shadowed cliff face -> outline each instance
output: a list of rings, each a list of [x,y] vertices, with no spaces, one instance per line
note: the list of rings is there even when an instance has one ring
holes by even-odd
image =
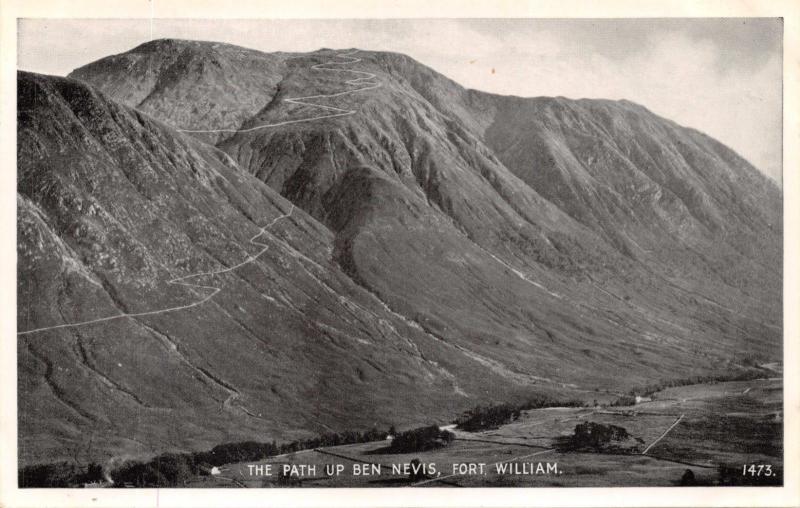
[[[622,390],[656,381],[725,370],[744,362],[778,360],[781,353],[781,194],[775,186],[725,146],[626,102],[503,97],[466,90],[403,54],[323,50],[305,55],[265,54],[225,45],[180,41],[156,41],[76,70],[72,75],[90,84],[26,74],[19,77],[19,330],[27,330],[127,313],[188,308],[20,335],[20,409],[23,461],[66,447],[94,431],[104,453],[144,453],[244,438],[279,438],[387,423],[426,423],[482,402],[519,399],[538,393],[591,397],[596,389]],[[226,269],[246,261],[241,267],[215,275],[187,276]]]

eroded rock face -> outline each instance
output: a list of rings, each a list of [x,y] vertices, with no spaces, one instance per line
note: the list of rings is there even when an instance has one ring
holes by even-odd
[[[192,305],[220,288],[208,302],[184,309],[20,336],[20,421],[23,461],[66,448],[92,432],[102,453],[147,453],[172,448],[192,448],[238,439],[270,439],[383,424],[425,424],[479,403],[517,400],[539,393],[572,397],[726,369],[745,361],[781,358],[781,197],[779,189],[740,157],[713,140],[625,102],[509,98],[467,90],[405,56],[388,53],[321,51],[305,55],[265,54],[231,46],[183,41],[157,41],[76,70],[72,75],[91,84],[21,73],[19,79],[19,330],[26,330],[108,316]],[[232,267],[259,253],[258,257],[229,272],[168,283],[174,278]],[[362,89],[353,93],[294,102],[287,99]],[[224,132],[181,133],[175,128]]]

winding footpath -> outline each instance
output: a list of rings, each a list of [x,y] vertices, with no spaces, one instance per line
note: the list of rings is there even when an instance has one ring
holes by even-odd
[[[223,269],[196,273],[172,279],[166,283],[184,286],[194,289],[207,290],[211,291],[205,297],[189,304],[136,313],[125,313],[87,321],[57,325],[18,332],[18,336],[58,329],[71,328],[126,318],[132,318],[162,314],[188,309],[199,306],[210,300],[221,291],[223,287],[204,285],[190,282],[186,280],[200,277],[213,276],[231,272],[253,262],[269,249],[269,245],[255,240],[263,235],[280,220],[288,218],[293,212],[295,208],[293,204],[288,212],[274,219],[268,224],[261,228],[257,234],[250,238],[249,242],[254,245],[262,247],[260,251],[248,257],[240,263]]]
[[[360,76],[344,81],[346,85],[360,87],[336,93],[287,98],[282,101],[291,104],[320,108],[322,114],[312,117],[260,125],[245,129],[221,129],[199,130],[175,129],[182,133],[250,132],[261,129],[352,115],[358,111],[319,104],[307,101],[314,99],[332,98],[370,90],[380,87],[381,83],[375,81],[376,75],[368,72],[332,67],[358,63],[362,60],[351,56],[359,51],[354,50],[350,52],[334,55],[335,58],[344,59],[344,61],[329,61],[311,66],[311,70],[352,73]],[[74,323],[70,323],[17,332],[18,337],[52,330],[78,327],[127,318],[134,318],[162,314],[194,308],[208,302],[221,291],[222,287],[206,285],[190,282],[189,279],[218,275],[230,272],[255,261],[259,256],[268,250],[269,245],[255,241],[277,222],[290,216],[295,208],[293,204],[289,212],[274,219],[250,239],[250,243],[262,247],[260,251],[234,266],[218,270],[191,274],[169,280],[167,284],[182,285],[196,290],[209,291],[206,296],[190,304],[136,313],[124,313],[106,317]]]
[[[244,129],[202,129],[198,130],[184,129],[175,129],[180,132],[193,133],[229,133],[250,132],[262,129],[318,120],[354,115],[358,110],[350,110],[337,107],[319,104],[306,101],[314,99],[332,98],[375,89],[381,87],[381,83],[375,81],[376,74],[349,69],[331,68],[330,66],[348,65],[357,63],[362,60],[351,56],[359,51],[354,50],[348,53],[337,54],[333,56],[346,60],[341,62],[329,61],[311,66],[312,70],[335,72],[345,72],[362,76],[344,81],[346,85],[362,87],[335,93],[286,98],[281,101],[290,104],[313,107],[322,109],[321,115],[306,118],[259,125]]]

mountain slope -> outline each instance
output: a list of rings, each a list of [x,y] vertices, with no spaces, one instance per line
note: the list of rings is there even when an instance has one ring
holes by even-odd
[[[227,44],[172,40],[159,40],[140,46],[128,52],[104,58],[74,71],[70,77],[91,83],[116,99],[141,111],[169,117],[170,123],[185,129],[197,129],[209,124],[236,127],[266,105],[277,92],[278,77],[285,73],[287,68],[283,57]],[[220,137],[207,134],[201,137],[207,141],[215,141]]]
[[[711,285],[696,285],[695,290],[716,301],[727,300],[732,304],[745,299],[755,306],[759,301],[780,299],[781,278],[782,198],[777,186],[729,149],[700,133],[680,127],[630,103],[555,100],[517,101],[498,99],[503,108],[485,134],[501,160],[521,178],[581,222],[603,235],[621,251],[661,271],[678,270],[691,273]],[[765,306],[767,321],[780,321],[779,306]]]
[[[21,378],[36,393],[59,398],[74,410],[70,430],[103,428],[106,436],[157,435],[151,420],[121,429],[100,423],[126,395],[174,415],[203,417],[203,425],[174,424],[182,439],[160,435],[153,449],[218,441],[237,410],[237,436],[281,436],[370,425],[375,422],[424,423],[483,401],[520,399],[538,392],[592,398],[597,390],[625,390],[660,380],[726,371],[741,364],[781,359],[780,192],[747,163],[716,142],[629,103],[502,97],[468,90],[403,55],[352,50],[270,55],[214,43],[155,41],[73,72],[112,99],[74,82],[22,74],[20,89],[20,331],[124,311],[131,314],[188,305],[221,288],[206,305],[42,333],[53,339],[45,349],[36,334],[22,335]],[[192,349],[186,361],[207,371],[221,393],[212,403],[195,381],[157,396],[157,387],[180,380],[181,371],[158,363],[144,380],[112,364],[137,365],[156,356],[129,339],[150,334]],[[77,384],[58,369],[54,359],[93,382],[97,393],[114,392],[114,397],[67,395]],[[76,438],[60,428],[66,415],[38,434],[61,443]],[[224,274],[169,280],[236,265],[266,248],[254,261]],[[23,414],[41,417],[42,406],[31,402]],[[180,99],[197,90],[197,109]],[[95,356],[103,358],[99,372],[91,372]]]
[[[402,55],[385,55],[383,69],[395,79],[406,79],[411,87],[439,111],[467,125],[515,175],[562,210],[603,237],[616,250],[666,277],[692,274],[680,283],[685,286],[695,279],[692,289],[713,300],[724,299],[734,291],[733,307],[744,298],[757,316],[767,313],[766,323],[780,322],[780,300],[782,256],[782,196],[777,186],[733,151],[701,133],[681,127],[627,101],[581,100],[505,97],[465,89]]]
[[[354,283],[330,260],[334,236],[323,226],[235,165],[224,153],[174,131],[136,111],[118,105],[89,88],[71,80],[21,73],[19,77],[18,287],[20,456],[22,461],[53,460],[76,448],[94,447],[95,453],[146,455],[163,449],[204,447],[221,442],[255,437],[286,438],[325,431],[441,417],[466,404],[466,391],[485,397],[500,394],[501,378],[486,387],[483,380],[497,378],[491,370],[428,337]],[[484,371],[478,380],[466,374]]]
[[[324,50],[291,59],[291,71],[279,77],[283,98],[323,93],[334,95],[313,100],[317,104],[356,112],[348,116],[269,127],[287,118],[312,118],[327,112],[276,99],[219,145],[246,168],[339,233],[339,243],[348,247],[351,237],[366,237],[363,213],[397,216],[392,200],[362,192],[370,183],[352,184],[357,180],[391,180],[397,193],[402,186],[425,201],[418,209],[453,225],[495,263],[499,259],[552,293],[626,316],[626,320],[675,325],[660,334],[694,339],[692,329],[707,337],[706,324],[718,330],[722,347],[772,350],[780,336],[780,194],[776,187],[735,154],[696,132],[679,127],[629,103],[512,98],[469,91],[401,54]],[[385,227],[386,234],[368,233],[386,243],[378,252],[396,253],[402,264],[409,241],[395,242],[396,228]],[[373,286],[405,270],[383,259],[384,272],[372,278]],[[428,312],[441,297],[439,285],[432,285],[431,300],[408,312]],[[372,74],[378,88],[348,85],[346,79]],[[416,287],[397,301],[403,306],[420,295]],[[344,260],[351,273],[359,264]],[[349,215],[340,218],[342,200]]]

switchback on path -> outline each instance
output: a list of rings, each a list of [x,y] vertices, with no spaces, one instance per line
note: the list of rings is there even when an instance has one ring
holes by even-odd
[[[336,58],[348,59],[342,62],[329,61],[311,66],[311,69],[332,72],[344,72],[358,74],[362,76],[343,82],[347,85],[355,86],[366,85],[360,88],[329,94],[321,94],[283,99],[284,103],[319,108],[323,110],[322,114],[318,116],[259,125],[244,129],[202,129],[198,130],[182,129],[176,129],[180,132],[193,133],[227,133],[250,132],[262,129],[292,124],[353,115],[358,110],[350,110],[337,107],[319,104],[306,101],[314,99],[332,98],[379,88],[381,84],[373,81],[377,75],[371,73],[349,69],[330,68],[326,66],[337,66],[358,63],[361,59],[352,57],[358,50],[350,51],[352,52],[335,55]]]

